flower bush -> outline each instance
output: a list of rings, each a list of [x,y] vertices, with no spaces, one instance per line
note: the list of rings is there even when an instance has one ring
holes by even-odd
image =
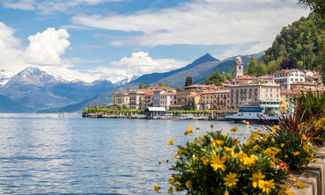
[[[281,184],[287,174],[286,166],[278,161],[274,161],[265,153],[253,150],[244,145],[240,145],[238,140],[230,137],[218,131],[216,132],[210,132],[203,136],[195,139],[191,142],[187,142],[185,146],[178,146],[178,151],[175,156],[176,160],[175,164],[171,169],[177,172],[168,180],[176,191],[186,190],[190,194],[262,194],[275,194],[287,190],[287,186]]]

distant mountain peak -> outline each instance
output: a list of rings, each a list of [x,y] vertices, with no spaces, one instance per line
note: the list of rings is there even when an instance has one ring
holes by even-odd
[[[221,61],[217,59],[212,56],[208,53],[206,53],[206,54],[195,60],[192,64],[200,64],[213,61]]]

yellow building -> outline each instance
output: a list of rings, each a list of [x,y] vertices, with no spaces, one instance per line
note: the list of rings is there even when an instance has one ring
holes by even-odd
[[[300,95],[300,92],[291,90],[281,90],[280,93],[280,102],[281,102],[280,106],[280,110],[281,112],[285,112],[292,113],[292,112],[294,108],[294,102],[291,101],[293,101],[295,97]]]

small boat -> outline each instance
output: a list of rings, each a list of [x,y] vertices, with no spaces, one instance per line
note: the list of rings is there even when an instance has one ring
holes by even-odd
[[[280,106],[279,102],[273,101],[249,101],[251,102],[246,102],[240,106],[239,110],[237,114],[225,116],[225,120],[227,120],[237,122],[243,122],[247,124],[246,122],[253,123],[263,123],[262,118],[272,123],[278,123],[278,119],[275,115],[279,113]]]

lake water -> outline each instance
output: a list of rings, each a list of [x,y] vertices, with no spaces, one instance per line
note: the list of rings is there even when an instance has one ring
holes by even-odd
[[[171,175],[169,168],[173,162],[173,157],[177,150],[176,146],[166,146],[170,138],[174,138],[174,145],[183,144],[187,141],[208,131],[215,130],[222,130],[229,134],[229,129],[235,126],[239,126],[239,132],[231,133],[242,139],[249,133],[246,125],[220,121],[144,120],[114,119],[89,119],[81,118],[79,114],[64,115],[63,119],[57,114],[31,114],[27,116],[20,114],[0,114],[0,193],[94,193],[129,194],[153,194],[153,184],[156,183],[160,185],[164,194],[168,188],[168,179]],[[194,131],[197,127],[201,129],[188,136],[184,137],[184,132],[191,124]],[[163,161],[162,165],[158,166],[158,161]],[[169,158],[170,163],[164,163]],[[251,129],[258,127],[251,125]]]

